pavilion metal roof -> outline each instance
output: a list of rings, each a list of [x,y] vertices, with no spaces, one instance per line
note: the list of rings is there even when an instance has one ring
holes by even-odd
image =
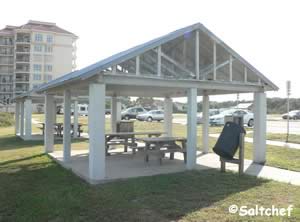
[[[279,88],[237,53],[227,45],[220,39],[199,22],[190,26],[188,26],[172,32],[166,35],[157,38],[140,45],[134,47],[111,56],[107,58],[86,67],[76,71],[67,74],[51,81],[39,87],[34,91],[41,93],[49,89],[57,87],[62,85],[68,83],[78,80],[84,80],[96,75],[101,71],[108,68],[121,63],[136,56],[149,50],[159,46],[167,42],[177,38],[185,34],[193,31],[198,29],[206,33],[210,37],[215,40],[218,44],[222,45],[225,49],[246,66],[251,70],[273,90],[278,90]]]

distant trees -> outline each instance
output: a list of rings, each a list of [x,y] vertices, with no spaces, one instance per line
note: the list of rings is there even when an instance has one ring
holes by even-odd
[[[267,101],[267,112],[270,114],[282,114],[287,112],[287,100],[284,98],[268,98]],[[290,110],[300,110],[300,98],[290,98]]]

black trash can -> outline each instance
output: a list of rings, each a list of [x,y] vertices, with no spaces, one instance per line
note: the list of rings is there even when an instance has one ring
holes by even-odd
[[[227,122],[225,124],[221,134],[217,141],[216,145],[214,146],[213,151],[221,157],[228,159],[233,159],[234,156],[239,146],[240,136],[241,133],[246,133],[243,127],[233,122]]]

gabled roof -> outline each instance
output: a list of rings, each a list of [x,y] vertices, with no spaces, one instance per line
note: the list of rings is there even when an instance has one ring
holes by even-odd
[[[14,34],[14,31],[17,30],[35,30],[52,32],[65,34],[72,35],[76,38],[77,38],[77,36],[71,32],[68,31],[57,26],[56,23],[54,23],[38,21],[29,20],[28,23],[25,24],[20,26],[7,26],[3,29],[0,30],[0,34],[2,35],[7,34],[5,35],[10,35]]]
[[[72,72],[53,80],[43,85],[36,90],[38,92],[42,92],[55,87],[78,80],[83,80],[91,77],[98,74],[103,70],[123,62],[149,50],[157,47],[167,42],[177,38],[185,34],[199,29],[215,40],[219,44],[221,45],[229,52],[251,70],[262,80],[274,90],[278,90],[278,87],[268,79],[261,73],[251,65],[237,53],[228,46],[221,40],[206,28],[200,23],[197,23],[190,26],[188,26],[165,35],[147,42],[124,51],[116,54],[98,62],[81,69],[77,71]]]
[[[0,30],[0,35],[13,35],[14,34],[13,29],[17,28],[14,26],[6,26],[6,27]]]
[[[44,31],[48,31],[58,33],[73,35],[76,36],[73,33],[61,28],[56,25],[56,23],[45,22],[30,20],[25,24],[17,28],[20,29],[30,29]]]

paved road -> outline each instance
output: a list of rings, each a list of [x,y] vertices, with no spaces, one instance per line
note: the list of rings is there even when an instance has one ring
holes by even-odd
[[[267,123],[267,132],[270,133],[286,133],[287,129],[287,122],[284,120],[278,119],[275,120],[268,120]],[[300,135],[300,122],[299,120],[293,121],[295,120],[291,120],[290,123],[290,134],[296,134]],[[186,119],[184,118],[176,118],[174,115],[173,122],[176,123],[186,125]]]
[[[281,120],[279,121],[267,121],[267,131],[270,133],[286,133],[287,131],[287,121]],[[300,136],[300,121],[298,120],[296,121],[290,121],[290,133],[293,134],[299,134]]]

